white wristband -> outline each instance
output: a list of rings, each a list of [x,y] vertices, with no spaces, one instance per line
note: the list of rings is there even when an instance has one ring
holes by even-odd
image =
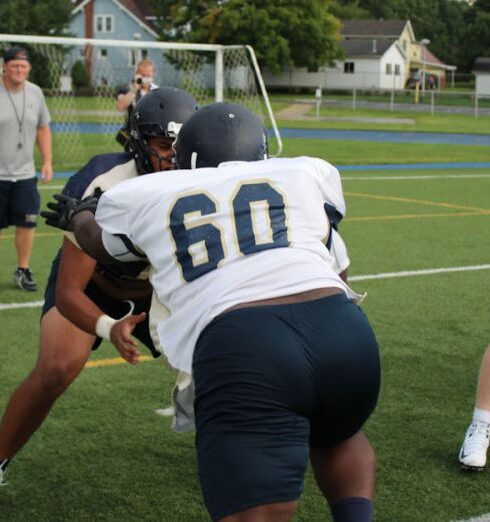
[[[117,320],[107,315],[101,315],[97,320],[95,330],[96,335],[106,340],[110,341],[110,333],[113,326],[117,321]]]

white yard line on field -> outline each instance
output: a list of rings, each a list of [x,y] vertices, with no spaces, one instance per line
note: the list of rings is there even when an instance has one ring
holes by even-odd
[[[455,522],[490,522],[490,513],[488,513],[479,516],[457,521],[452,521]]]
[[[32,301],[34,302],[14,303],[0,303],[0,311],[3,310],[7,310],[23,308],[32,308],[41,307],[44,303],[44,301]]]
[[[41,190],[59,190],[64,188],[64,185],[44,185],[42,186],[38,186],[38,189]]]
[[[388,279],[402,277],[408,277],[439,274],[441,273],[473,271],[490,269],[490,264],[483,264],[481,265],[465,266],[440,268],[416,270],[412,271],[389,272],[385,273],[350,276],[348,281],[361,281],[377,279]],[[32,301],[34,302],[14,303],[0,303],[0,311],[5,310],[40,307],[43,305],[44,301]]]
[[[386,279],[402,277],[406,277],[437,274],[442,273],[455,272],[470,271],[490,269],[490,264],[484,264],[482,265],[456,267],[438,268],[430,269],[426,269],[411,271],[392,272],[368,275],[349,276],[348,281],[360,281],[376,279]]]
[[[486,178],[490,177],[490,174],[478,174],[456,175],[415,175],[411,176],[407,175],[403,176],[366,176],[362,175],[356,176],[341,176],[342,180],[354,181],[377,180],[416,180],[439,179],[447,178],[454,179],[465,179],[482,178]]]

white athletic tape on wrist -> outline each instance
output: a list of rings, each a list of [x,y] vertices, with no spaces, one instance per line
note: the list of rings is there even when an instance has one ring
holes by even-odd
[[[113,326],[117,321],[117,320],[107,315],[101,315],[97,320],[95,330],[96,335],[106,340],[110,341],[110,333]]]

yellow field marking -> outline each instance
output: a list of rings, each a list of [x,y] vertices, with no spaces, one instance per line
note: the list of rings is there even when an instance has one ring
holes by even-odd
[[[129,364],[122,358],[118,357],[116,358],[104,359],[89,361],[85,364],[85,367],[89,368],[105,366],[108,366],[124,364]],[[154,360],[154,357],[142,355],[139,360],[141,362],[150,361]]]
[[[460,209],[469,211],[486,212],[490,211],[490,209],[483,209],[481,208],[464,206],[447,203],[440,203],[432,201],[421,200],[409,198],[405,198],[392,196],[384,196],[361,193],[351,192],[345,192],[344,195],[348,196],[361,197],[370,199],[374,199],[388,201],[392,201],[408,203],[413,203],[438,207]]]
[[[346,217],[342,222],[361,221],[379,221],[390,220],[413,219],[417,219],[438,218],[473,216],[483,216],[490,215],[490,210],[487,211],[475,212],[442,213],[424,214],[404,214],[396,215],[376,216],[354,217]]]

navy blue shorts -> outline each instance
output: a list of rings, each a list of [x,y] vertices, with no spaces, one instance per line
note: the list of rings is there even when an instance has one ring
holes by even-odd
[[[121,318],[129,312],[131,304],[127,301],[122,301],[109,296],[93,283],[89,282],[84,293],[106,314],[116,319]],[[146,316],[144,321],[137,324],[132,334],[147,347],[155,358],[159,357],[161,354],[155,347],[150,334],[149,325],[149,312],[151,305],[151,295],[142,299],[135,299],[130,301],[134,304],[133,314],[138,314],[142,312],[146,312]],[[55,306],[56,288],[56,283],[60,260],[60,251],[53,261],[44,296],[44,304],[42,310],[41,317],[48,312],[51,308]],[[91,350],[97,349],[103,340],[97,336]]]
[[[196,422],[196,443],[200,481],[206,506],[214,520],[257,505],[297,500],[301,493],[310,447],[331,447],[357,433],[375,408],[380,384],[380,366],[377,342],[365,314],[342,293],[318,300],[288,305],[263,306],[238,309],[218,316],[203,331],[196,345],[193,368],[196,390],[195,408]]]
[[[37,187],[37,178],[32,178],[28,179],[16,181],[6,181],[0,180],[0,229],[10,226],[15,226],[28,228],[32,228],[36,226],[40,208],[40,196]]]

